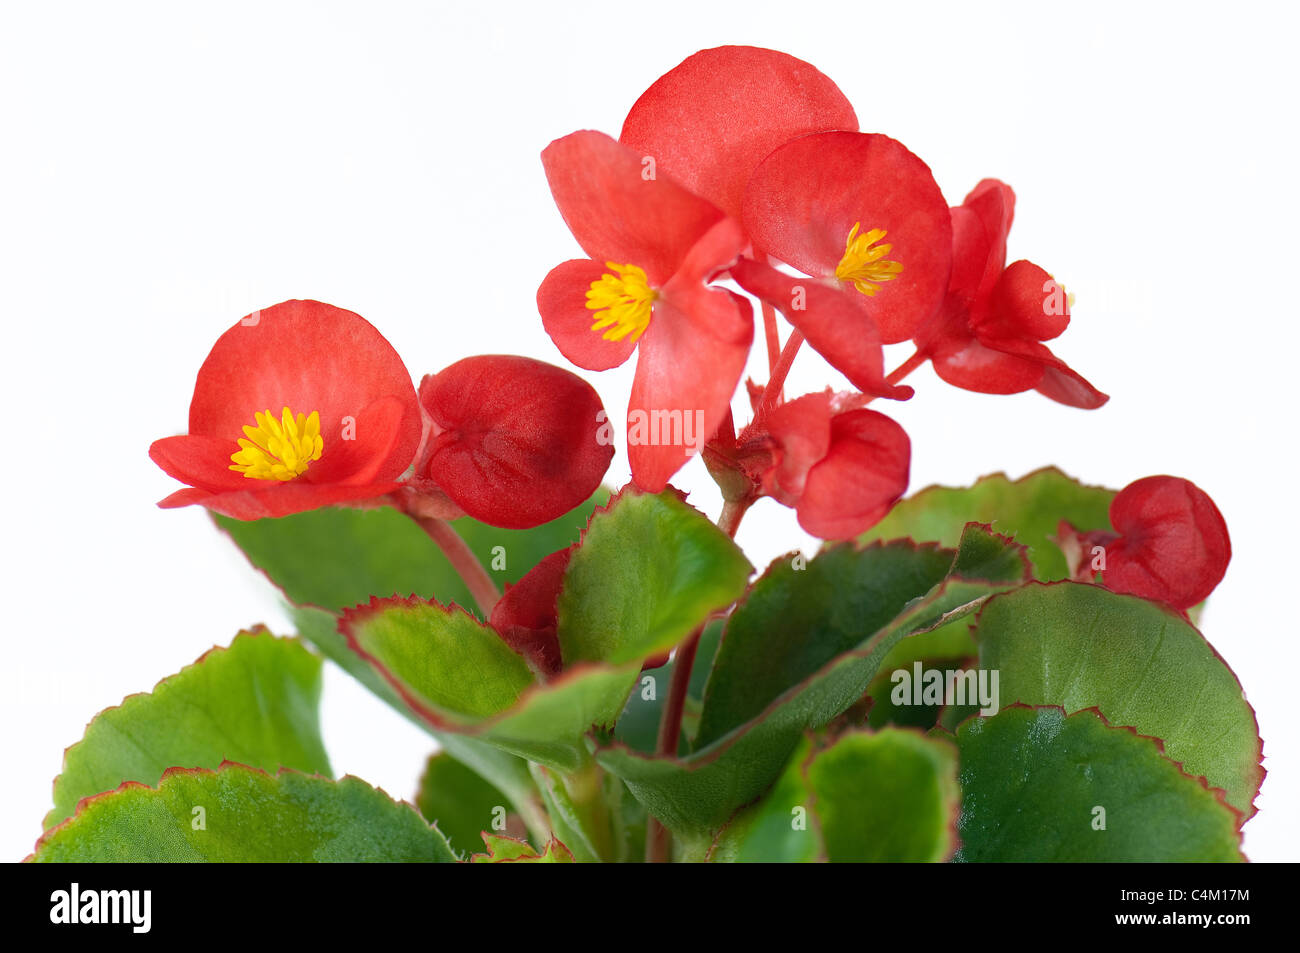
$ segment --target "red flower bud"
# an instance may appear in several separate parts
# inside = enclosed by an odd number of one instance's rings
[[[466,358],[421,381],[419,401],[434,423],[434,433],[417,468],[417,478],[429,480],[467,514],[491,525],[509,528],[529,528],[559,517],[587,499],[598,487],[613,455],[613,444],[601,438],[604,413],[600,398],[589,384],[565,369],[521,356],[492,355]]]
[[[854,537],[882,519],[907,488],[910,468],[910,442],[903,428],[887,416],[861,407],[862,395],[835,395],[829,391],[803,396],[775,408],[765,419],[745,430],[739,438],[736,457],[759,485],[759,491],[795,509],[801,527],[823,540]]]
[[[516,584],[508,587],[492,611],[489,623],[507,644],[526,659],[545,677],[559,673],[562,663],[560,646],[557,636],[557,602],[564,575],[574,547],[570,547],[545,557]]]
[[[1110,505],[1110,520],[1118,538],[1107,545],[1102,580],[1111,591],[1128,593],[1159,601],[1184,611],[1204,600],[1223,578],[1232,553],[1226,522],[1210,496],[1188,480],[1167,476],[1153,476],[1136,481],[1118,493]]]

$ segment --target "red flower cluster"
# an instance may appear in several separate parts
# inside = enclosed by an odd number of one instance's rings
[[[556,203],[587,258],[560,263],[544,280],[536,297],[545,328],[564,355],[576,364],[596,371],[616,366],[640,349],[628,419],[629,459],[635,484],[655,492],[699,449],[729,500],[746,504],[766,495],[796,509],[802,526],[821,537],[851,536],[874,524],[906,489],[910,445],[900,427],[864,405],[874,398],[909,399],[913,391],[898,380],[928,358],[941,378],[960,387],[994,394],[1035,389],[1062,403],[1095,408],[1107,399],[1041,344],[1063,332],[1070,317],[1064,291],[1041,269],[1026,262],[1004,263],[1013,197],[1009,188],[991,180],[981,183],[961,207],[950,209],[926,164],[895,139],[859,131],[854,109],[833,82],[809,64],[777,51],[724,46],[695,54],[652,84],[630,110],[618,141],[594,132],[576,132],[549,145],[542,159]],[[754,320],[746,299],[713,282],[729,279],[762,303],[771,374],[754,405],[755,419],[736,436],[730,404],[747,362]],[[811,394],[786,403],[781,392],[790,363],[804,340],[857,388],[857,395]],[[915,357],[889,375],[881,346],[910,340],[916,344]],[[782,352],[774,312],[780,311],[794,329]]]
[[[585,500],[598,486],[614,452],[586,422],[604,413],[595,390],[571,373],[539,361],[509,356],[470,357],[423,379],[418,396],[403,361],[378,331],[357,314],[314,301],[289,301],[247,316],[220,337],[197,375],[187,434],[157,440],[150,448],[150,457],[169,474],[189,486],[160,501],[163,508],[197,504],[241,520],[282,516],[332,504],[377,501],[402,488],[427,498],[445,517],[466,514],[495,525],[518,529],[554,519]]]

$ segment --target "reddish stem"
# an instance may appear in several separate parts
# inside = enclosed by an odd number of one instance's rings
[[[501,591],[467,543],[446,520],[435,517],[423,516],[407,513],[431,538],[461,577],[486,618],[490,616],[494,607],[501,597]]]
[[[677,755],[684,710],[700,638],[708,619],[677,648],[674,660],[674,669],[657,739],[656,751],[660,756],[673,757]],[[663,863],[669,860],[671,839],[669,833],[657,819],[650,816],[647,827],[647,863]],[[740,523],[753,500],[726,501],[716,524],[733,539]]]
[[[804,340],[804,335],[797,329],[793,329],[770,376],[754,416],[755,421],[760,420],[776,406],[779,402],[786,378],[796,356]]]
[[[928,356],[923,349],[918,348],[915,353],[886,377],[886,383],[893,385],[898,383],[924,363]]]
[[[767,301],[760,301],[764,325],[765,338],[769,369],[769,376],[773,373],[778,362],[778,357],[781,351],[781,347],[774,309]]]

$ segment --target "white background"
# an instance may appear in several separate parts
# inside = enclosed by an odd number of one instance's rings
[[[0,651],[0,859],[24,857],[38,833],[63,752],[97,711],[153,684],[252,622],[285,628],[275,594],[197,509],[162,512],[153,503],[176,487],[145,456],[151,439],[184,430],[194,374],[215,337],[244,313],[292,297],[315,297],[363,313],[390,338],[417,377],[471,353],[513,351],[562,363],[535,314],[534,290],[548,268],[578,251],[550,200],[537,154],[552,139],[584,126],[617,134],[628,107],[650,82],[696,49],[734,42],[776,47],[815,63],[854,101],[864,130],[890,133],[926,159],[952,204],[987,174],[1009,181],[1020,197],[1010,253],[1045,265],[1078,296],[1072,328],[1053,347],[1113,398],[1096,413],[1063,408],[1035,394],[992,398],[947,388],[926,369],[912,376],[917,398],[892,410],[914,439],[913,486],[962,483],[1003,468],[1014,476],[1053,462],[1087,481],[1117,486],[1153,472],[1188,476],[1214,496],[1231,527],[1235,558],[1202,619],[1207,635],[1241,678],[1259,715],[1269,774],[1245,843],[1255,860],[1297,860],[1300,769],[1296,724],[1294,364],[1297,347],[1294,7],[1279,5],[1079,4],[1075,14],[1050,4],[746,2],[742,4],[329,4],[4,4],[0,28],[0,406],[4,427],[3,647]],[[410,797],[429,742],[334,669],[327,676],[324,722],[335,767]],[[811,546],[789,512],[766,500],[749,515],[738,537],[757,565],[790,548]],[[844,382],[806,349],[793,374],[795,391]],[[625,406],[632,365],[591,378],[611,409]],[[720,502],[701,466],[691,465],[677,480],[713,516]],[[621,453],[609,479],[627,479]]]

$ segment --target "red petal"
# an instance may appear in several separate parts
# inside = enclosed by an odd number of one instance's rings
[[[561,352],[570,362],[585,369],[599,371],[621,365],[635,349],[636,341],[630,335],[619,341],[605,340],[602,331],[592,331],[596,313],[586,307],[586,293],[608,270],[604,264],[588,259],[574,259],[558,265],[546,276],[537,292],[537,303],[545,329]]]
[[[395,483],[364,485],[314,485],[299,481],[292,481],[249,490],[237,490],[214,493],[196,489],[181,490],[160,501],[159,507],[170,508],[198,504],[235,519],[248,520],[275,518],[333,505],[374,500],[391,492],[398,487]],[[270,484],[270,481],[248,480],[248,483]]]
[[[645,270],[653,286],[661,286],[671,278],[690,249],[723,215],[720,210],[663,175],[645,178],[641,154],[596,131],[579,131],[551,143],[541,155],[553,196],[565,221],[584,252],[595,261],[635,265]]]
[[[989,295],[1002,274],[1005,265],[1007,237],[1014,217],[1015,194],[1010,187],[995,179],[984,179],[968,194],[961,207],[965,212],[953,210],[954,228],[954,253],[952,290],[968,301],[981,301]]]
[[[1020,339],[1001,340],[987,339],[983,342],[1000,354],[1028,363],[1037,363],[1042,369],[1041,377],[1033,386],[1046,396],[1061,403],[1083,409],[1095,409],[1105,404],[1109,398],[1053,354],[1049,348],[1039,342]]]
[[[744,257],[731,268],[731,275],[742,288],[779,310],[806,338],[810,345],[864,393],[902,400],[910,398],[913,393],[912,387],[889,385],[885,380],[883,353],[875,324],[871,317],[869,299],[856,291],[827,286],[819,280],[790,276],[758,262]]]
[[[587,499],[600,483],[613,454],[612,442],[602,440],[604,411],[597,393],[584,380],[561,368],[525,357],[494,355],[467,358],[422,381],[419,399],[439,429],[422,470],[468,515],[494,526],[525,529],[558,517]]]
[[[331,436],[343,434],[346,417],[356,418],[382,397],[396,397],[402,409],[396,437],[372,469],[380,483],[397,479],[410,464],[419,445],[423,427],[410,375],[394,349],[375,328],[357,314],[314,301],[288,301],[246,317],[220,337],[198,373],[190,414],[190,433],[234,442],[259,411],[270,411],[277,416],[286,405],[296,413],[318,412],[327,448],[331,447]],[[355,473],[359,468],[351,464],[344,468]],[[315,465],[333,466],[323,459]]]
[[[551,554],[544,558],[515,585],[509,586],[491,613],[490,624],[510,647],[530,661],[544,675],[553,675],[561,669],[561,648],[556,634],[557,620],[556,605],[563,579],[572,551],[571,547]]]
[[[938,309],[948,286],[952,260],[952,235],[949,209],[927,166],[898,142],[882,135],[830,131],[796,140],[774,151],[755,171],[745,195],[744,221],[756,247],[814,277],[833,277],[855,223],[861,233],[876,228],[887,230],[882,243],[893,245],[888,259],[902,263],[903,269],[869,298],[863,295],[884,344],[911,339],[918,326]]]
[[[740,218],[744,188],[751,172],[767,154],[787,141],[811,133],[832,130],[857,130],[857,120],[851,105],[832,81],[809,64],[778,51],[744,46],[727,46],[698,52],[657,80],[634,104],[625,122],[619,139],[640,154],[654,157],[658,169],[736,218]]]
[[[190,486],[211,492],[246,488],[250,481],[239,472],[230,470],[231,456],[240,449],[235,440],[185,434],[161,439],[154,442],[149,449],[149,457],[170,476]]]
[[[809,472],[804,492],[797,506],[798,522],[808,532],[822,539],[844,539],[857,535],[881,520],[906,490],[910,471],[910,441],[902,427],[888,417],[868,409],[859,409],[837,415],[832,421],[831,447],[825,458]]]
[[[937,349],[930,355],[936,375],[951,385],[975,392],[993,394],[1010,394],[1023,392],[1037,386],[1044,377],[1044,366],[1040,361],[1028,359],[987,347],[972,336],[964,345],[941,351]]]
[[[628,411],[628,455],[635,484],[646,492],[658,492],[723,422],[747,359],[753,335],[753,312],[747,300],[724,290],[685,285],[656,303],[654,318],[642,339]]]
[[[400,436],[404,407],[399,399],[390,396],[378,399],[366,407],[337,434],[324,434],[324,449],[320,460],[312,464],[301,479],[314,484],[334,483],[363,485],[376,482],[380,469],[389,458]]]
[[[766,429],[777,444],[776,465],[763,478],[763,491],[785,505],[794,506],[804,492],[809,471],[826,456],[831,446],[832,422],[831,393],[824,392],[805,395],[776,407],[766,418]]]
[[[1184,610],[1204,600],[1222,580],[1231,557],[1231,546],[1226,523],[1209,495],[1188,480],[1167,476],[1154,476],[1135,481],[1115,496],[1110,508],[1111,524],[1121,537],[1106,549],[1106,566],[1101,576],[1109,589],[1160,601]]]
[[[1069,308],[1063,290],[1043,268],[1021,259],[1008,266],[994,287],[986,307],[972,316],[972,323],[977,335],[998,338],[1023,338],[1041,341],[1051,340],[1063,333],[1070,321]]]

